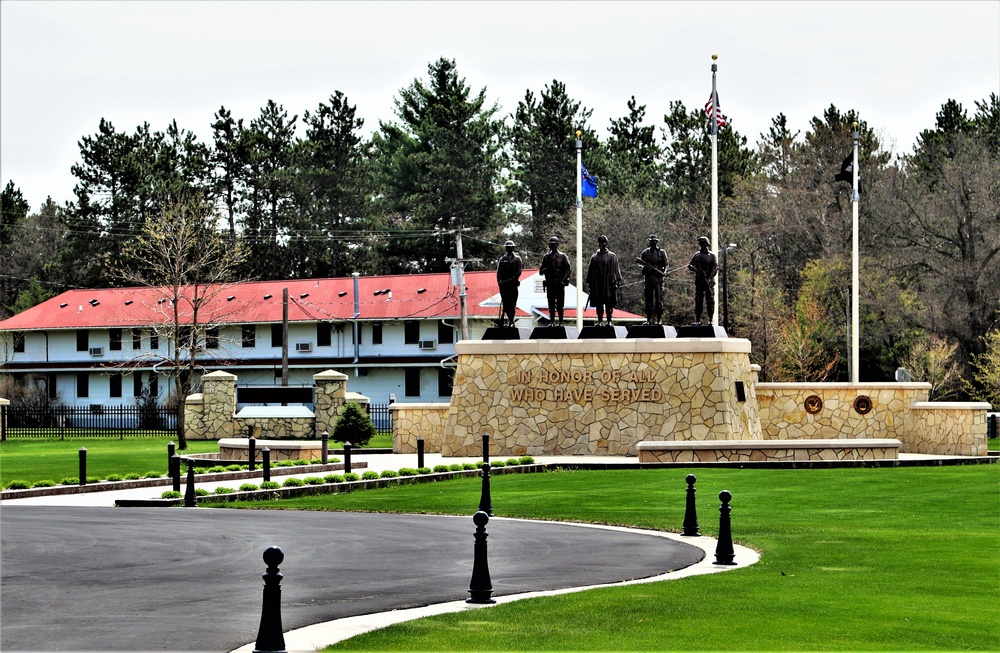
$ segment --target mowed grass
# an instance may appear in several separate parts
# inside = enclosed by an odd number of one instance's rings
[[[132,472],[142,474],[153,471],[168,472],[167,444],[176,438],[162,438],[133,438],[121,440],[115,439],[82,438],[65,440],[11,439],[0,443],[0,486],[12,480],[34,482],[42,480],[58,481],[79,475],[79,449],[87,448],[87,477],[104,478],[111,474],[125,475]],[[218,443],[213,441],[190,440],[185,451],[177,450],[177,454],[218,452]],[[391,446],[391,438],[383,437],[372,440],[368,447]],[[341,444],[330,442],[331,449]]]
[[[579,471],[493,477],[491,489],[495,513],[500,516],[610,523],[679,532],[683,523],[685,475],[696,473],[698,514],[703,534],[717,535],[720,490],[732,491],[732,530],[735,541],[763,552],[759,564],[715,575],[521,601],[484,609],[417,620],[357,636],[327,650],[959,650],[1000,651],[1000,465],[979,466],[808,470],[689,469],[685,470]],[[477,478],[265,503],[272,508],[470,514],[470,548],[481,486]],[[490,567],[494,590],[503,594],[505,569]],[[490,522],[489,531],[504,528],[501,522]]]

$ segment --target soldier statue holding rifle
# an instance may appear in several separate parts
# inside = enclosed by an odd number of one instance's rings
[[[700,250],[694,254],[688,265],[688,269],[695,274],[695,286],[696,290],[695,313],[697,323],[702,324],[701,318],[703,310],[703,304],[705,304],[709,315],[708,324],[711,325],[715,307],[714,288],[712,281],[718,273],[717,257],[709,251],[709,239],[705,237],[699,237],[698,242]]]
[[[543,258],[539,272],[544,278],[543,284],[546,291],[549,313],[550,326],[562,325],[564,317],[565,288],[569,284],[571,271],[570,262],[566,254],[558,250],[559,238],[554,236],[549,239],[549,251]]]
[[[643,251],[637,261],[643,268],[645,299],[645,313],[648,325],[658,325],[662,323],[663,302],[663,283],[668,265],[668,259],[664,250],[658,247],[658,237],[654,234],[648,237],[649,247]]]

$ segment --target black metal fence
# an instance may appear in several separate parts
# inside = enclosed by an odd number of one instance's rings
[[[377,431],[385,433],[392,433],[392,411],[389,410],[389,404],[382,405],[378,404],[365,404],[366,409]]]
[[[172,436],[176,433],[178,417],[178,406],[136,406],[132,405],[114,406],[93,405],[89,406],[65,406],[31,407],[3,406],[3,438],[36,438],[59,439],[83,437],[124,438],[159,437]]]

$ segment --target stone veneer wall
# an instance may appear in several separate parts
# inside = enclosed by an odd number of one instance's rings
[[[422,437],[425,441],[424,448],[425,453],[441,453],[442,439],[447,421],[450,403],[394,403],[389,407],[392,412],[393,436],[393,453],[417,453],[417,440]]]
[[[932,386],[928,383],[891,383],[757,383],[756,390],[764,439],[816,439],[895,438],[902,443],[901,452],[947,455],[986,455],[986,415],[989,405],[976,403],[944,403],[927,401]],[[868,398],[871,408],[866,414],[859,413],[854,404],[858,397]],[[813,414],[806,410],[807,401],[812,397],[818,397],[821,405],[812,400],[811,405],[820,409]]]
[[[348,395],[354,401],[365,403],[369,401],[367,397],[346,392],[347,375],[331,370],[314,375],[315,391],[315,418],[242,418],[236,421],[236,376],[222,371],[213,372],[202,377],[203,392],[190,395],[185,399],[184,409],[186,438],[193,440],[215,440],[243,435],[247,426],[254,426],[254,435],[277,439],[290,439],[313,438],[324,430],[331,431]]]
[[[786,462],[862,460],[898,460],[899,441],[894,439],[870,439],[858,440],[858,447],[842,440],[810,440],[788,441],[775,440],[730,442],[707,442],[705,447],[680,448],[656,447],[661,443],[646,443],[649,447],[639,446],[639,461],[645,463],[718,462]]]
[[[458,364],[441,453],[447,456],[481,455],[482,434],[491,435],[491,455],[635,455],[637,442],[649,440],[761,439],[761,433],[749,356],[751,343],[744,339],[660,339],[485,341],[464,341],[457,343]],[[736,383],[743,383],[745,401],[738,401]]]

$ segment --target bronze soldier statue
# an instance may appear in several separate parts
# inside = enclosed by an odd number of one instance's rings
[[[496,276],[501,298],[502,312],[499,327],[513,327],[518,294],[519,280],[522,270],[522,260],[514,251],[515,245],[511,239],[505,242],[506,253],[498,261]]]
[[[588,269],[586,284],[589,294],[589,301],[595,307],[599,326],[603,324],[603,317],[606,312],[608,326],[612,326],[613,312],[617,302],[617,291],[623,280],[617,255],[608,249],[608,238],[602,234],[598,239],[599,250],[592,256]]]
[[[549,239],[549,252],[543,257],[539,272],[544,278],[543,286],[545,287],[549,312],[550,326],[563,325],[564,313],[565,287],[569,284],[571,271],[570,262],[566,254],[558,250],[559,239],[554,236]]]
[[[645,314],[649,325],[658,325],[662,323],[663,302],[663,284],[668,264],[666,252],[658,247],[658,237],[654,234],[648,237],[649,247],[642,252],[638,261],[643,267],[645,298]]]
[[[703,304],[707,304],[707,310],[709,317],[708,324],[711,325],[715,307],[714,288],[712,281],[718,272],[717,257],[709,251],[709,239],[705,237],[699,237],[698,242],[700,250],[694,254],[688,265],[689,271],[694,272],[696,293],[695,310],[696,322],[700,325],[703,308]]]

